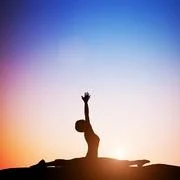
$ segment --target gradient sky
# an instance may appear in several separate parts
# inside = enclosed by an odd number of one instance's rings
[[[178,0],[87,0],[7,0],[0,3],[0,21],[1,25],[0,32],[0,105],[0,168],[18,167],[29,166],[44,158],[47,162],[59,158],[71,159],[70,158],[85,156],[87,147],[82,134],[75,131],[74,124],[76,120],[84,118],[81,96],[86,90],[92,95],[89,103],[91,121],[94,129],[101,139],[99,151],[99,156],[105,156],[131,160],[148,158],[152,163],[164,163],[176,165],[180,165],[180,27],[180,4]]]

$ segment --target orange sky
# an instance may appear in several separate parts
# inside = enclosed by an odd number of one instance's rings
[[[49,161],[59,158],[67,159],[85,156],[87,150],[87,146],[82,134],[75,131],[74,126],[76,120],[84,118],[81,96],[87,90],[91,95],[90,104],[90,116],[92,124],[100,139],[99,156],[102,156],[133,160],[140,159],[148,159],[153,163],[162,163],[180,165],[180,146],[179,142],[180,136],[180,100],[180,64],[179,37],[180,33],[178,4],[173,1],[144,1],[106,0],[102,1],[92,0],[85,3],[81,0],[77,2],[72,0],[67,1],[61,0],[55,3],[51,1],[15,1],[0,7],[2,17],[0,33],[2,33],[0,55],[0,143],[0,168],[19,167],[29,166],[43,159]]]

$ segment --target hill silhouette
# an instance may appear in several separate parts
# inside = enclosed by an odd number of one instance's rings
[[[176,180],[180,179],[180,167],[171,165],[163,164],[154,164],[148,165],[141,167],[119,166],[116,164],[110,164],[108,162],[104,164],[92,164],[80,163],[75,165],[62,167],[57,167],[35,168],[31,168],[27,167],[21,168],[13,168],[0,170],[0,180],[9,180],[13,179],[22,180],[26,179],[49,180]]]

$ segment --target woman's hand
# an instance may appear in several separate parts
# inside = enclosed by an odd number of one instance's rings
[[[82,99],[86,104],[90,98],[90,96],[88,92],[86,92],[85,91],[84,96],[81,96]]]

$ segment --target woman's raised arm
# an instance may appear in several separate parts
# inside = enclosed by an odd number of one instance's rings
[[[83,97],[82,95],[81,97],[84,102],[84,108],[85,120],[89,123],[90,123],[89,114],[88,100],[90,99],[90,96],[88,92],[85,92]]]

